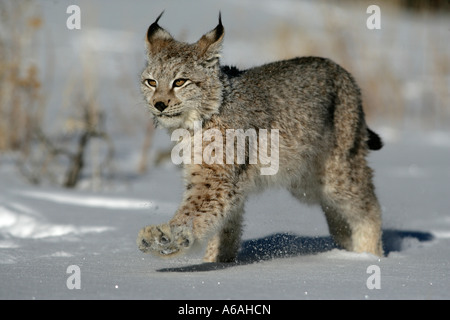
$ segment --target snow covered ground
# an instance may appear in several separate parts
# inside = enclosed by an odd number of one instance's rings
[[[5,299],[300,299],[450,299],[450,199],[449,195],[450,167],[450,134],[439,133],[439,144],[430,144],[436,135],[408,136],[396,142],[388,142],[384,149],[371,155],[370,159],[376,171],[376,182],[384,216],[384,245],[387,256],[380,259],[371,255],[350,253],[336,248],[328,234],[324,218],[318,208],[301,205],[282,191],[272,191],[253,197],[247,207],[244,238],[238,264],[202,264],[200,255],[192,255],[172,260],[166,260],[143,254],[137,248],[135,242],[137,231],[146,224],[163,222],[169,219],[176,208],[182,190],[178,169],[161,168],[137,180],[129,190],[115,193],[96,193],[32,187],[20,183],[11,171],[1,170],[2,181],[0,188],[0,298]],[[79,267],[81,289],[68,289],[67,282],[72,273],[66,269],[73,265]],[[379,267],[380,289],[369,289],[366,282],[374,274],[369,267],[374,265]]]
[[[375,183],[383,211],[384,247],[387,256],[380,258],[367,254],[352,253],[337,249],[329,236],[325,220],[319,208],[302,205],[282,190],[271,190],[252,198],[246,207],[245,226],[241,251],[236,264],[203,264],[199,252],[172,260],[160,259],[140,252],[135,243],[138,230],[145,225],[166,222],[174,212],[183,193],[179,170],[171,165],[152,168],[146,175],[137,176],[122,168],[134,167],[140,152],[140,139],[127,139],[117,133],[117,162],[126,179],[119,174],[111,190],[93,191],[80,187],[76,191],[47,186],[31,186],[18,174],[12,155],[0,154],[0,299],[450,299],[450,132],[442,129],[416,130],[408,126],[398,128],[389,120],[385,126],[382,119],[370,126],[385,139],[385,148],[370,154],[370,162],[375,170]],[[102,72],[100,90],[107,95],[107,86],[120,77],[117,54],[126,52],[140,61],[129,61],[129,67],[137,76],[141,67],[143,31],[165,7],[166,13],[161,24],[170,28],[175,36],[188,28],[188,40],[193,41],[206,31],[214,27],[219,9],[229,25],[224,53],[226,63],[236,63],[240,66],[253,65],[273,59],[273,52],[251,44],[250,38],[258,44],[275,24],[274,16],[294,20],[294,13],[302,10],[304,18],[318,10],[311,2],[284,1],[259,1],[259,7],[253,8],[253,1],[232,1],[222,2],[198,1],[194,8],[176,1],[168,3],[153,1],[151,5],[139,2],[124,6],[124,2],[114,0],[94,11],[85,10],[88,2],[80,2],[85,23],[79,33],[65,29],[67,1],[40,2],[49,30],[53,31],[55,56],[66,59],[55,59],[55,96],[49,97],[49,105],[58,106],[58,92],[66,72],[77,70],[78,46],[93,46],[90,53],[106,55],[98,66]],[[383,19],[382,30],[374,39],[378,48],[392,24]],[[124,106],[127,113],[135,113],[138,118],[148,114],[132,103]],[[169,138],[159,131],[155,137],[154,147],[169,145]],[[315,30],[322,24],[312,16],[301,22]],[[364,11],[351,22],[364,24],[367,16]],[[128,44],[119,48],[111,47],[112,38],[121,38],[119,42]],[[191,20],[203,6],[201,23]],[[411,55],[410,61],[420,71],[415,62],[423,55]],[[336,9],[337,15],[350,22],[342,10]],[[423,48],[415,46],[411,52],[422,52]],[[92,24],[96,32],[84,32]],[[420,24],[412,24],[412,28],[420,28]],[[139,147],[132,149],[137,140]]]

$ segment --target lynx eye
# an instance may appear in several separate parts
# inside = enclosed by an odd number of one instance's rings
[[[174,80],[173,85],[174,89],[176,87],[180,87],[184,85],[187,81],[187,79],[180,79],[182,78]]]
[[[145,85],[150,88],[153,88],[157,86],[157,84],[156,80],[150,79],[145,79],[144,82]]]

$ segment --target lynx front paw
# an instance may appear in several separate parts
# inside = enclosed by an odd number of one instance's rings
[[[194,240],[192,230],[186,226],[177,226],[166,224],[160,225],[153,225],[145,227],[139,231],[137,241],[138,248],[145,253],[153,253],[165,257],[170,257],[178,254],[189,248],[193,244]]]

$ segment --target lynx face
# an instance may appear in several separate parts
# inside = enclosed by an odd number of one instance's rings
[[[224,32],[220,21],[216,28],[203,36],[199,41],[193,44],[182,43],[173,39],[171,35],[157,24],[159,18],[150,26],[147,33],[147,53],[148,63],[141,76],[141,90],[158,125],[171,129],[193,126],[194,121],[209,119],[213,114],[217,113],[222,100],[221,93],[221,83],[218,78],[219,74],[219,53]]]

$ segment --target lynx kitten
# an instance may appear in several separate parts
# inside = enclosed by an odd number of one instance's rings
[[[270,145],[270,152],[278,154],[279,168],[275,175],[261,175],[262,161],[256,163],[209,163],[205,162],[184,164],[185,191],[182,202],[172,219],[166,224],[145,226],[139,233],[137,243],[140,250],[166,257],[171,257],[186,251],[196,243],[208,241],[204,260],[208,262],[229,262],[235,260],[239,249],[245,201],[250,194],[271,186],[287,188],[294,197],[303,202],[319,204],[324,211],[331,235],[339,246],[347,250],[382,255],[381,232],[381,213],[372,181],[372,171],[365,160],[369,150],[376,150],[382,147],[381,139],[365,124],[359,88],[350,74],[340,66],[325,58],[305,57],[271,63],[243,71],[220,65],[219,61],[224,32],[220,16],[217,27],[204,35],[194,45],[177,41],[165,30],[158,25],[161,14],[149,28],[147,34],[148,63],[142,74],[141,88],[157,126],[165,127],[171,132],[182,127],[193,134],[194,124],[200,121],[203,130],[214,129],[222,133],[225,140],[228,129],[256,129],[279,130],[279,143]],[[248,161],[248,149],[245,156]]]

